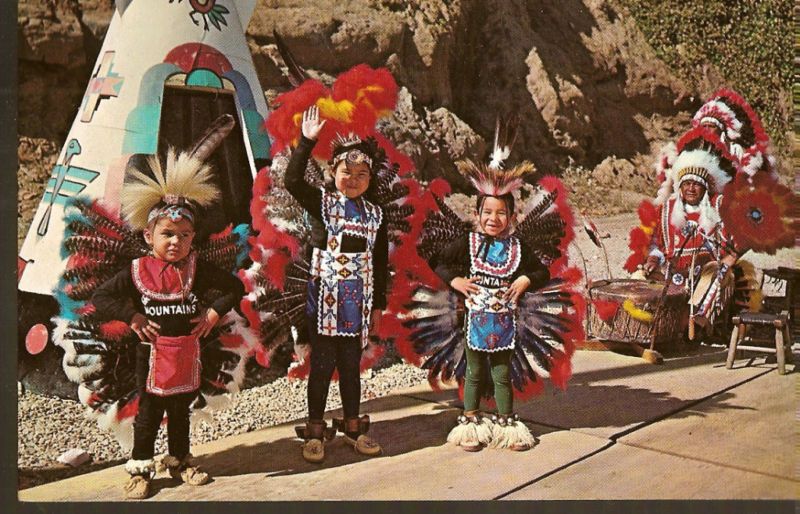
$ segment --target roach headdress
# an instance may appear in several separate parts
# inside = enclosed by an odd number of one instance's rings
[[[144,171],[134,168],[128,170],[130,181],[125,184],[120,195],[121,212],[126,221],[136,230],[143,230],[152,222],[160,218],[167,218],[173,221],[187,219],[194,223],[196,208],[207,207],[220,198],[220,191],[213,182],[212,168],[206,161],[228,133],[232,130],[235,122],[232,116],[224,115],[216,120],[189,151],[177,153],[174,148],[169,148],[164,165],[156,155],[150,156],[146,161],[154,177],[149,176]]]
[[[470,181],[480,195],[499,197],[504,195],[511,194],[520,188],[524,184],[523,177],[536,171],[535,165],[527,160],[508,170],[503,168],[503,163],[509,156],[517,134],[518,118],[511,119],[502,126],[498,117],[496,125],[494,145],[489,164],[477,163],[469,159],[456,162],[456,166],[460,173]]]

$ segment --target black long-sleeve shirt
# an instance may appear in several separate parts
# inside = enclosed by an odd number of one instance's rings
[[[310,215],[311,235],[311,246],[306,257],[310,263],[312,248],[315,247],[324,250],[327,246],[328,233],[322,218],[322,191],[308,184],[304,178],[306,166],[315,142],[303,136],[291,156],[285,173],[284,184],[288,191]],[[387,225],[386,217],[383,216],[376,237],[372,253],[373,279],[373,299],[372,308],[383,310],[386,306],[386,286],[388,271],[388,248]],[[362,252],[367,252],[367,240],[344,233],[340,250],[345,253]]]
[[[134,283],[130,265],[122,270],[95,290],[91,300],[99,317],[108,320],[119,320],[129,324],[135,314],[140,313],[161,326],[159,333],[165,336],[174,336],[187,335],[192,327],[190,320],[199,314],[199,302],[212,308],[222,317],[238,304],[244,294],[244,287],[238,277],[211,264],[198,260],[196,267],[194,281],[191,291],[193,297],[182,301],[170,302],[148,302],[162,304],[180,304],[181,310],[177,313],[164,309],[160,312],[152,311],[149,315],[143,303],[141,294]]]
[[[440,251],[435,260],[435,272],[448,286],[454,277],[469,277],[470,269],[469,233],[459,237]],[[525,245],[521,244],[520,264],[507,281],[511,282],[524,274],[531,282],[529,290],[539,288],[546,284],[550,277],[549,270]]]

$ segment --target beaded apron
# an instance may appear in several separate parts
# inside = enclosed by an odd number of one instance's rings
[[[508,279],[517,269],[520,263],[521,249],[519,240],[514,237],[491,241],[487,250],[484,243],[485,235],[472,232],[470,236],[469,243],[471,276],[481,276],[490,279],[483,282],[494,282],[497,287],[480,284],[475,284],[479,291],[466,300],[465,304],[468,310],[466,321],[467,344],[474,350],[492,352],[514,349],[516,336],[515,303],[503,298],[508,288]]]
[[[362,199],[357,202],[350,200],[340,191],[330,192],[322,189],[322,218],[328,233],[326,249],[313,248],[311,264],[311,276],[320,278],[318,297],[317,330],[320,335],[331,336],[361,336],[363,345],[367,344],[369,319],[373,298],[373,272],[372,253],[383,213],[380,208]],[[367,247],[365,252],[341,252],[342,238],[344,234],[366,239]],[[361,208],[353,212],[360,203]]]

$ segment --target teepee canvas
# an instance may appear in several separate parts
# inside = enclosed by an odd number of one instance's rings
[[[64,232],[64,204],[78,194],[102,200],[112,213],[119,212],[119,194],[124,183],[128,163],[147,155],[164,154],[167,147],[185,148],[207,128],[210,122],[222,114],[232,114],[237,126],[211,159],[223,197],[221,207],[208,213],[213,219],[211,230],[218,230],[228,223],[249,223],[250,194],[253,178],[269,157],[269,139],[263,129],[267,108],[245,37],[245,30],[257,0],[119,0],[84,96],[20,252],[18,262],[20,339],[31,338],[46,342],[48,317],[56,312],[46,312],[65,266],[61,248]],[[26,307],[37,313],[25,316]]]

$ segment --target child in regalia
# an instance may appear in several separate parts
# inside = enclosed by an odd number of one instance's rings
[[[491,439],[491,445],[521,451],[529,449],[535,443],[526,426],[517,420],[513,413],[513,397],[510,379],[510,366],[516,339],[516,312],[518,299],[528,288],[537,289],[549,281],[549,271],[528,247],[511,234],[515,218],[513,189],[488,181],[475,182],[479,193],[476,206],[477,220],[477,231],[470,232],[456,239],[440,252],[435,269],[436,274],[453,289],[464,296],[466,308],[466,376],[464,386],[464,412],[448,439],[468,451],[478,451],[484,442]],[[486,386],[484,378],[490,374],[494,387],[494,397],[497,407],[497,414],[490,424],[478,418],[480,398]]]
[[[388,248],[387,229],[381,208],[368,200],[371,180],[379,165],[377,145],[369,139],[363,141],[357,137],[341,138],[334,143],[331,165],[334,181],[333,187],[314,188],[303,179],[306,165],[325,121],[320,121],[318,108],[314,105],[303,114],[302,137],[292,155],[286,170],[284,181],[286,189],[308,213],[311,226],[311,256],[306,309],[311,347],[308,393],[309,414],[303,437],[302,456],[309,462],[322,462],[325,456],[323,443],[327,426],[323,419],[328,391],[334,370],[338,370],[344,417],[344,439],[361,455],[378,455],[382,448],[365,434],[368,424],[368,416],[359,417],[360,399],[360,363],[362,350],[371,334],[378,330],[382,311],[386,305],[386,291]]]
[[[125,487],[126,498],[143,499],[150,495],[150,481],[155,472],[154,445],[165,411],[167,416],[169,454],[163,461],[172,476],[190,485],[204,485],[210,480],[209,475],[194,464],[190,450],[189,408],[200,387],[200,339],[206,337],[225,314],[238,304],[244,293],[244,287],[236,276],[198,258],[193,246],[199,207],[207,207],[221,195],[213,184],[209,166],[185,153],[176,156],[170,149],[165,174],[157,157],[149,161],[155,180],[137,170],[130,171],[134,181],[125,184],[121,195],[122,215],[133,229],[142,231],[152,254],[137,259],[97,289],[91,299],[100,318],[126,321],[141,340],[136,356],[136,372],[140,398],[134,425],[134,444],[131,458],[124,467],[131,476]]]
[[[475,223],[461,218],[446,202],[450,187],[441,179],[434,180],[428,188],[437,207],[428,211],[417,251],[431,266],[433,274],[419,268],[405,298],[399,292],[392,300],[399,319],[387,318],[397,335],[398,352],[429,371],[428,379],[436,388],[440,382],[458,381],[465,407],[446,440],[468,451],[477,451],[485,447],[523,451],[535,446],[536,440],[514,410],[514,402],[542,392],[545,378],[563,389],[571,373],[570,360],[582,331],[582,302],[575,285],[581,274],[568,266],[567,246],[574,236],[571,214],[563,185],[554,177],[542,177],[523,194],[524,177],[535,172],[534,164],[526,161],[506,170],[503,166],[516,133],[516,118],[502,127],[499,119],[490,163],[486,164],[466,159],[455,164],[476,190]],[[486,416],[480,409],[481,397],[494,397],[496,412]],[[522,218],[517,223],[515,207],[523,198],[526,203],[520,211]]]

